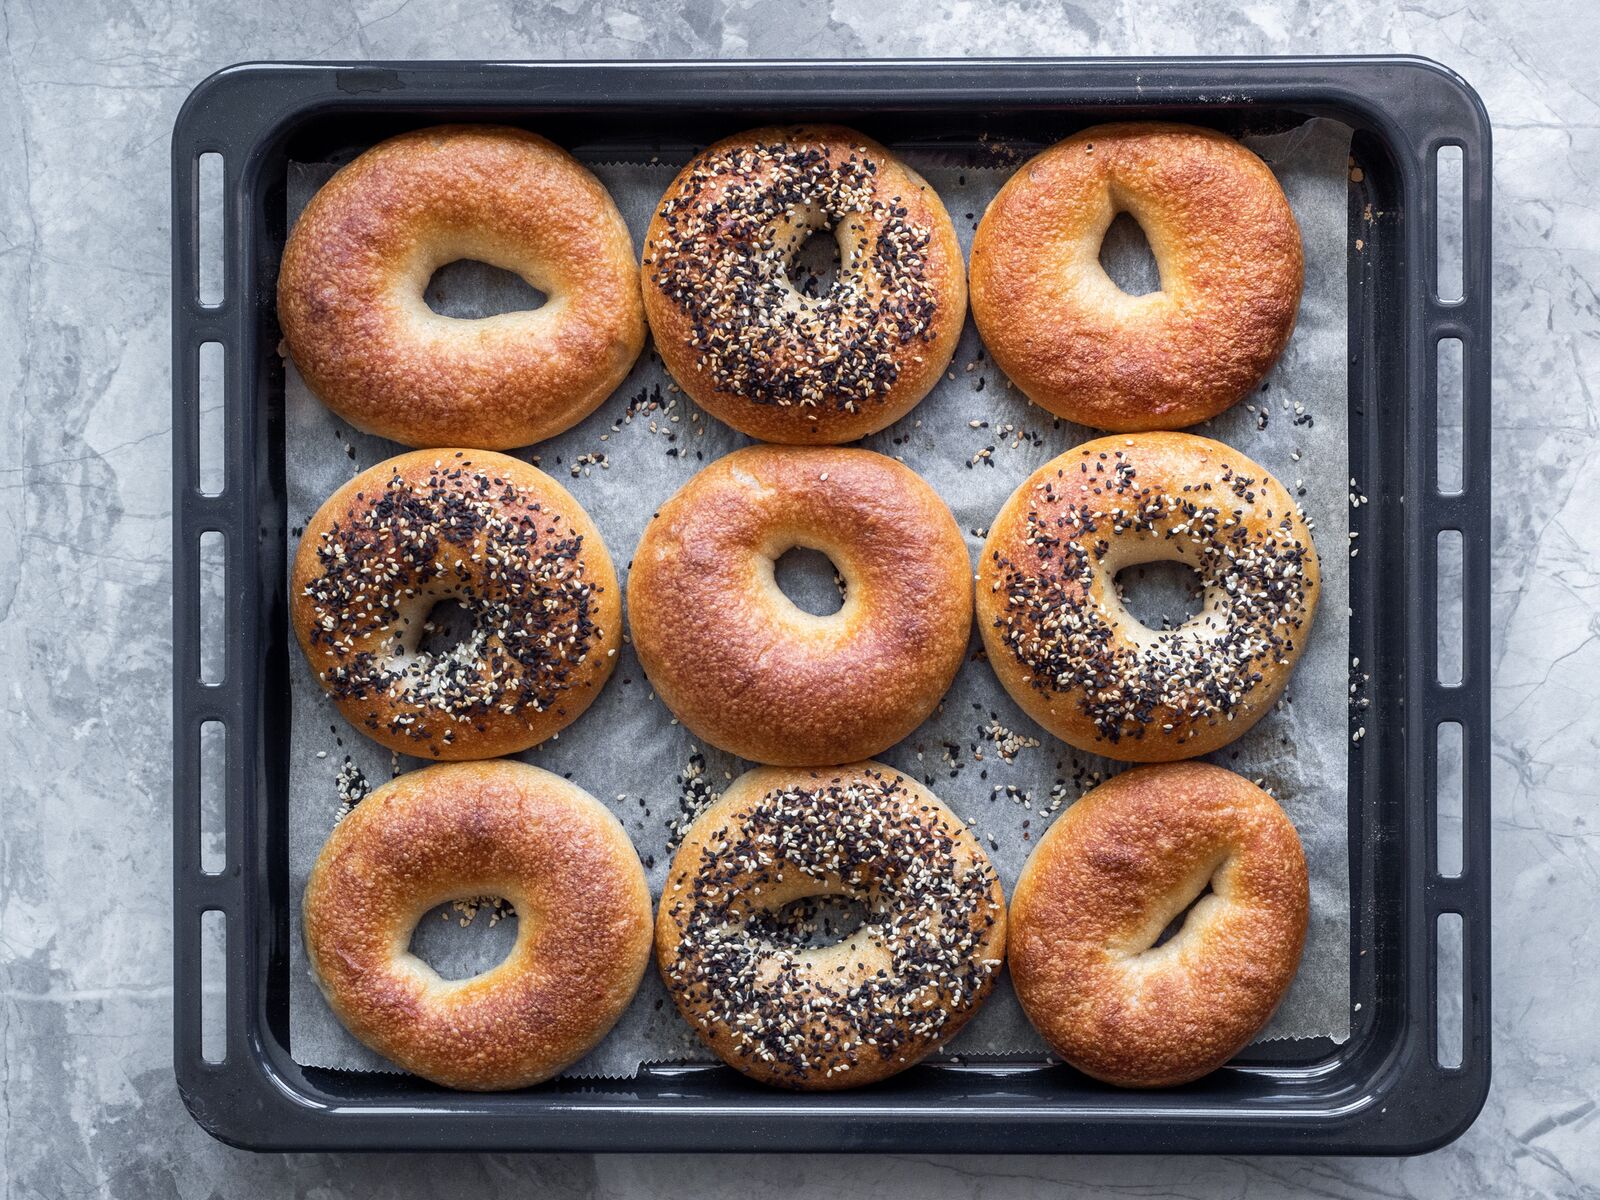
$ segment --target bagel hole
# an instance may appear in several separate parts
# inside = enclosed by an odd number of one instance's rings
[[[777,909],[760,911],[750,918],[746,928],[758,937],[777,944],[802,949],[811,949],[836,944],[847,939],[867,923],[868,911],[864,901],[854,897],[835,895],[802,897]]]
[[[411,936],[409,950],[445,980],[469,979],[493,969],[508,957],[516,940],[518,923],[514,907],[501,897],[477,896],[449,901],[430,910],[420,919]]]
[[[846,586],[842,574],[829,556],[819,551],[802,547],[793,547],[774,561],[774,576],[780,590],[798,609],[817,616],[829,616],[842,609],[846,596]]]
[[[837,234],[830,228],[820,228],[811,231],[794,252],[790,266],[790,281],[796,291],[807,298],[816,299],[827,296],[833,289],[838,279],[842,258]]]
[[[1117,214],[1107,230],[1100,249],[1099,261],[1107,275],[1122,291],[1131,296],[1141,296],[1162,290],[1159,267],[1144,231],[1136,219],[1125,211]]]
[[[432,311],[441,316],[459,319],[479,319],[514,312],[537,310],[548,302],[548,296],[531,285],[517,274],[477,260],[463,259],[446,264],[435,271],[424,291],[424,301]]]
[[[1131,565],[1116,573],[1114,585],[1124,609],[1136,620],[1150,629],[1165,630],[1177,628],[1198,616],[1204,605],[1204,587],[1198,574],[1190,567],[1180,562],[1164,560]]]
[[[1167,925],[1158,936],[1150,949],[1161,947],[1179,935],[1192,911],[1205,897],[1214,894],[1210,879],[1202,889]]]
[[[476,625],[469,610],[454,599],[444,599],[434,604],[423,619],[420,628],[411,632],[415,640],[415,653],[438,660],[451,656],[472,638]]]

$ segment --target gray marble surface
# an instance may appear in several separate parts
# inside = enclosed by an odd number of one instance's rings
[[[1101,3],[893,3],[888,0],[611,0],[440,0],[184,0],[172,4],[5,2],[0,10],[0,686],[0,1184],[8,1197],[117,1196],[773,1195],[1263,1197],[1562,1197],[1600,1194],[1600,1058],[1594,1013],[1600,1009],[1600,838],[1589,813],[1599,790],[1600,520],[1600,265],[1600,89],[1590,68],[1600,41],[1600,10],[1587,0],[1372,4],[1348,0],[1105,0]],[[1456,1145],[1416,1160],[504,1157],[251,1156],[212,1143],[182,1110],[169,1067],[169,670],[168,135],[185,92],[214,67],[250,58],[1316,53],[1387,50],[1423,53],[1455,66],[1483,93],[1496,127],[1494,690],[1496,1082],[1483,1117]]]

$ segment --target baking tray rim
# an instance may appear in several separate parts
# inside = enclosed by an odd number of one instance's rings
[[[781,96],[763,94],[764,106],[772,110],[874,107],[889,112],[957,107],[987,95],[994,106],[1039,109],[1145,107],[1240,108],[1265,103],[1289,107],[1347,111],[1394,146],[1411,146],[1410,134],[1394,113],[1407,109],[1402,98],[1437,118],[1441,112],[1451,115],[1462,132],[1435,140],[1440,144],[1459,144],[1477,160],[1486,185],[1489,142],[1488,121],[1480,101],[1459,76],[1426,59],[1374,55],[1360,58],[1086,59],[901,60],[848,63],[773,61],[686,62],[486,63],[467,62],[246,64],[221,70],[199,86],[184,105],[174,134],[174,216],[187,212],[180,191],[182,156],[190,160],[220,142],[202,135],[208,105],[250,98],[271,103],[251,115],[257,122],[245,174],[261,166],[261,149],[301,122],[338,110],[386,107],[373,99],[389,86],[406,87],[401,76],[419,76],[460,86],[453,98],[424,97],[403,107],[407,113],[422,116],[430,109],[471,107],[475,103],[530,111],[558,107],[569,112],[598,108],[625,111],[642,103],[640,93],[569,96],[566,101],[533,90],[517,95],[538,70],[558,73],[566,86],[644,79],[657,85],[648,102],[659,103],[668,92],[680,107],[724,112],[747,106],[749,97],[725,86],[713,91],[697,85],[750,71],[786,75],[775,83],[787,89]],[[263,1013],[246,1013],[250,1028],[236,1031],[230,1019],[228,1066],[245,1068],[251,1083],[243,1110],[220,1111],[216,1070],[199,1062],[194,1029],[197,943],[179,932],[175,955],[177,1043],[174,1050],[181,1092],[198,1122],[224,1141],[261,1148],[397,1146],[389,1137],[366,1138],[354,1128],[344,1132],[356,1136],[332,1143],[320,1136],[304,1137],[307,1129],[291,1116],[286,1129],[264,1128],[260,1119],[272,1108],[301,1117],[311,1113],[338,1123],[343,1118],[388,1119],[429,1115],[453,1125],[456,1119],[512,1123],[498,1138],[473,1138],[473,1146],[617,1149],[683,1148],[712,1149],[792,1148],[873,1149],[923,1148],[932,1143],[948,1149],[1040,1149],[1038,1138],[953,1137],[945,1114],[883,1099],[883,1093],[856,1094],[836,1104],[810,1102],[803,1114],[785,1105],[744,1099],[721,1108],[747,1122],[776,1118],[784,1131],[777,1137],[752,1131],[730,1137],[722,1130],[714,1145],[701,1145],[683,1137],[649,1136],[620,1144],[614,1128],[597,1138],[580,1124],[602,1113],[632,1120],[704,1118],[719,1106],[686,1109],[630,1101],[609,1105],[582,1102],[581,1096],[545,1093],[539,1106],[545,1129],[530,1137],[528,1114],[510,1116],[474,1110],[455,1094],[441,1094],[442,1102],[426,1112],[404,1112],[406,1104],[340,1104],[324,1090],[309,1086],[301,1069],[265,1034]],[[1357,1145],[1331,1144],[1306,1130],[1253,1142],[1247,1138],[1212,1146],[1216,1133],[1173,1139],[1179,1148],[1293,1152],[1299,1150],[1400,1153],[1424,1151],[1454,1138],[1472,1122],[1487,1093],[1489,1072],[1487,1026],[1487,780],[1481,772],[1470,772],[1463,816],[1468,819],[1470,870],[1448,882],[1431,876],[1422,881],[1436,902],[1428,908],[1471,909],[1472,923],[1466,949],[1483,987],[1465,1023],[1470,1058],[1463,1056],[1462,1082],[1437,1118],[1398,1137],[1376,1137]],[[237,771],[231,744],[228,768],[228,869],[218,875],[196,877],[193,838],[185,836],[185,815],[192,810],[194,775],[183,731],[221,709],[207,702],[209,689],[197,682],[185,649],[199,638],[197,621],[182,593],[190,572],[176,570],[175,647],[176,770],[175,897],[180,915],[219,907],[235,922],[244,865],[235,850],[235,804],[254,783]],[[1110,1114],[1100,1105],[1081,1112],[1055,1105],[1047,1112],[1021,1107],[988,1109],[988,1104],[962,1110],[962,1124],[1035,1122],[1059,1135],[1062,1122],[1119,1125],[1159,1119],[1167,1123],[1227,1125],[1236,1120],[1258,1123],[1263,1131],[1283,1122],[1311,1121],[1325,1134],[1342,1122],[1366,1124],[1362,1115],[1384,1108],[1383,1099],[1402,1092],[1421,1075],[1429,1078],[1437,1071],[1418,1056],[1414,1024],[1407,1023],[1405,1035],[1381,1057],[1361,1094],[1345,1104],[1309,1112],[1287,1109],[1275,1111],[1199,1112],[1173,1104]],[[239,278],[227,277],[225,302],[207,309],[199,305],[187,283],[189,261],[182,223],[174,220],[174,389],[178,420],[175,426],[175,558],[179,565],[194,557],[193,538],[223,522],[208,515],[220,497],[201,496],[190,483],[196,447],[185,422],[190,415],[181,360],[195,340],[227,340],[226,323],[242,324],[255,315],[255,305],[240,298]],[[1483,375],[1487,370],[1487,295],[1481,286],[1458,305],[1430,304],[1431,333],[1472,335]],[[1462,654],[1476,690],[1464,679],[1453,707],[1430,696],[1439,712],[1454,711],[1464,719],[1470,707],[1474,739],[1486,739],[1487,715],[1480,670],[1472,671],[1475,659],[1486,652],[1487,640],[1467,629]],[[1487,455],[1475,455],[1476,474],[1453,503],[1438,505],[1443,517],[1463,526],[1463,538],[1468,541],[1467,520],[1486,525]],[[1469,228],[1465,277],[1488,261],[1487,200],[1483,196],[1477,230]],[[900,89],[889,104],[868,97],[885,85],[870,80],[906,72],[938,81],[918,89]],[[275,84],[308,74],[344,83],[331,95],[296,95]],[[227,271],[231,277],[237,264],[249,268],[249,247],[239,245],[241,221],[228,222]],[[1370,76],[1358,84],[1354,75],[1362,68],[1380,69],[1402,78],[1411,95],[1397,99],[1393,88],[1376,87]],[[1272,79],[1251,79],[1228,98],[1210,96],[1218,72],[1249,77],[1270,73]],[[901,1139],[863,1136],[860,1125],[863,1115],[905,1126]],[[1396,165],[1403,190],[1419,187],[1417,154],[1400,154]],[[236,472],[230,469],[223,494],[253,510],[253,489],[241,487]],[[405,1133],[406,1144],[418,1148],[463,1148],[466,1143],[447,1138],[440,1140]],[[1038,75],[1056,71],[1072,76],[1071,86],[1042,87]],[[1104,1146],[1083,1145],[1081,1138],[1067,1138],[1074,1149],[1127,1149],[1126,1138],[1113,1138]],[[244,436],[237,421],[230,423],[228,466],[242,458],[233,439]],[[236,965],[252,955],[234,954],[228,964],[229,995],[237,996]],[[242,692],[241,681],[230,639],[228,685]],[[1468,396],[1467,419],[1488,405],[1486,386],[1477,397]],[[625,1094],[630,1081],[597,1082],[593,1090]],[[496,78],[502,90],[473,90],[472,79]],[[1026,83],[1026,93],[1013,94],[993,86],[1000,75],[1019,88]],[[1314,81],[1279,77],[1284,73],[1324,73]],[[236,179],[237,195],[254,195],[259,182],[251,177],[248,193]],[[253,94],[268,76],[276,80],[264,96]],[[230,593],[236,576],[231,545],[228,559]],[[248,1048],[247,1062],[240,1064],[235,1048]],[[1157,80],[1175,75],[1185,78],[1163,86]],[[235,364],[229,373],[250,371],[249,364]],[[1348,74],[1350,82],[1336,85],[1328,80]],[[694,76],[697,86],[688,87],[680,76]],[[1315,1066],[1299,1073],[1308,1078],[1318,1073]],[[570,1113],[579,1125],[556,1119]],[[943,1119],[948,1123],[936,1131],[929,1126]],[[815,1128],[799,1138],[801,1124]],[[1140,82],[1130,91],[1130,71]],[[1422,590],[1431,596],[1431,577]],[[842,1123],[829,1132],[826,1121]]]

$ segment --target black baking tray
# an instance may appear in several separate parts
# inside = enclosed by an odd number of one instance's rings
[[[1459,1136],[1480,1110],[1490,1082],[1489,733],[1490,127],[1484,108],[1460,77],[1425,59],[1387,58],[790,62],[251,64],[224,69],[194,90],[176,121],[173,165],[175,629],[175,1067],[180,1091],[198,1123],[224,1142],[258,1149],[1326,1153],[1402,1154],[1425,1151]],[[457,1094],[407,1076],[300,1067],[288,1052],[290,908],[286,834],[290,648],[285,591],[284,379],[272,296],[285,232],[286,162],[343,156],[402,129],[446,120],[481,119],[530,126],[581,152],[701,143],[770,118],[840,118],[891,144],[1042,145],[1104,119],[1179,119],[1239,133],[1279,128],[1320,114],[1354,128],[1350,193],[1349,420],[1352,472],[1369,501],[1352,513],[1361,555],[1352,562],[1350,646],[1370,678],[1349,759],[1353,1034],[1342,1046],[1320,1039],[1254,1045],[1231,1066],[1178,1090],[1114,1091],[1059,1065],[1012,1060],[919,1066],[890,1081],[844,1094],[792,1094],[761,1088],[725,1067],[648,1067],[627,1081],[563,1081],[505,1094]],[[1461,301],[1441,302],[1436,285],[1436,164],[1441,146],[1461,149]],[[1438,729],[1449,722],[1461,727],[1461,872],[1441,873],[1437,848]],[[221,302],[199,302],[199,157],[222,156]],[[1437,345],[1461,341],[1461,490],[1439,487],[1440,414]],[[219,535],[225,551],[221,681],[201,682],[201,537]],[[1439,533],[1461,535],[1461,680],[1440,683]],[[201,491],[200,350],[206,342],[222,346],[222,488]],[[202,871],[201,726],[223,726],[221,869]],[[1460,995],[1441,989],[1440,918],[1461,919]],[[220,912],[228,947],[221,979],[202,979],[202,916]],[[202,1057],[203,994],[224,989],[221,1062]],[[1440,1066],[1440,1010],[1460,1013],[1460,1065]]]

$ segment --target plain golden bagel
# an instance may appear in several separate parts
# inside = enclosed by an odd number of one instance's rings
[[[1009,964],[1017,995],[1029,1019],[1066,1063],[1098,1079],[1124,1087],[1171,1087],[1204,1076],[1234,1057],[1267,1023],[1298,971],[1308,920],[1308,876],[1300,840],[1289,818],[1269,795],[1234,773],[1201,762],[1139,767],[1111,779],[1077,801],[1040,840],[1020,875],[1010,906]],[[1176,935],[1158,945],[1162,932],[1192,904]]]
[[[969,559],[961,533],[946,505],[920,476],[891,458],[861,449],[752,446],[729,454],[695,475],[652,519],[636,549],[628,583],[629,624],[634,647],[655,692],[684,725],[709,743],[746,759],[781,765],[830,764],[863,760],[904,738],[932,712],[952,682],[968,644],[972,609]],[[842,609],[820,617],[798,608],[780,589],[773,574],[777,558],[795,546],[821,551],[835,563],[845,593]]]
[[[431,766],[399,777],[365,797],[334,829],[309,876],[302,907],[306,950],[316,979],[334,1013],[360,1041],[409,1071],[447,1087],[498,1091],[532,1085],[559,1073],[599,1043],[633,998],[650,958],[651,900],[641,863],[621,824],[592,796],[556,775],[518,762],[492,761]],[[406,948],[419,919],[439,903],[485,895],[509,899],[519,919],[516,942],[504,962],[470,979],[445,980]]]
[[[693,159],[673,182],[647,232],[642,264],[644,303],[657,350],[674,379],[699,405],[739,431],[768,442],[817,444],[849,442],[884,428],[908,412],[936,383],[954,353],[967,306],[962,253],[949,217],[933,188],[888,150],[853,130],[833,125],[759,128],[718,142]],[[797,256],[809,235],[828,232],[839,241],[840,265],[833,287],[819,295],[794,283]]]
[[[1007,939],[1004,900],[998,878],[975,837],[932,793],[890,768],[870,762],[829,769],[756,769],[740,777],[714,805],[695,819],[673,861],[655,925],[658,968],[682,1015],[720,1059],[762,1083],[795,1089],[820,1090],[862,1086],[906,1069],[952,1038],[982,1005],[1002,967]],[[779,915],[788,907],[821,897],[849,897],[865,907],[863,923],[843,939],[825,945]]]
[[[548,475],[519,460],[489,451],[441,449],[405,453],[364,471],[334,493],[305,527],[291,572],[291,620],[313,673],[345,718],[375,740],[399,753],[451,761],[518,753],[570,725],[593,701],[615,667],[621,632],[621,597],[613,566],[598,530],[578,502]],[[470,629],[456,645],[435,649],[428,644],[434,606],[447,601],[460,607]]]
[[[975,234],[971,255],[972,307],[983,341],[1002,370],[1030,399],[1056,415],[1091,427],[1119,432],[1189,426],[1221,413],[1257,386],[1285,348],[1295,323],[1303,282],[1303,253],[1298,225],[1276,177],[1258,157],[1234,140],[1209,129],[1173,124],[1138,123],[1097,126],[1060,142],[1024,164],[990,203]],[[1114,218],[1125,211],[1141,225],[1160,271],[1161,290],[1139,297],[1125,293],[1108,277],[1099,260],[1103,239]]]
[[[1097,439],[1072,449],[1039,469],[1015,491],[991,526],[978,564],[977,615],[989,662],[1010,695],[1037,723],[1078,749],[1128,761],[1167,761],[1204,755],[1236,739],[1269,711],[1282,692],[1309,637],[1320,586],[1319,560],[1303,513],[1281,484],[1248,457],[1221,443],[1182,433],[1148,433]],[[1124,607],[1114,579],[1122,568],[1159,560],[1176,560],[1194,569],[1205,594],[1199,614],[1177,628],[1156,630],[1139,623]]]
[[[642,349],[645,329],[631,238],[610,196],[594,175],[563,150],[536,134],[506,127],[461,125],[426,128],[385,140],[343,168],[312,197],[287,240],[278,283],[278,312],[288,350],[310,388],[339,416],[360,429],[412,446],[520,447],[552,436],[583,420],[619,385]],[[478,260],[514,273],[548,297],[538,309],[470,319],[441,316],[424,303],[424,291],[436,269],[462,259]]]

